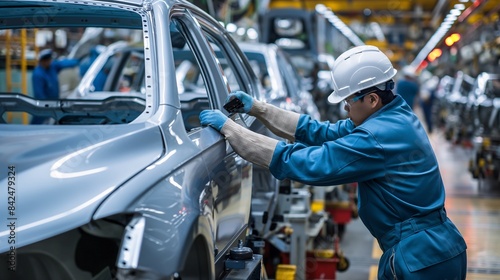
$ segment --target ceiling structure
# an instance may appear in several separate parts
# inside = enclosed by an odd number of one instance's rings
[[[462,33],[462,39],[472,32],[480,25],[494,21],[499,21],[500,1],[496,0],[323,0],[268,0],[267,9],[280,8],[293,8],[304,9],[314,11],[317,4],[322,4],[328,8],[360,37],[365,44],[375,45],[384,50],[393,61],[403,61],[408,64],[420,62],[422,56],[424,59],[434,46],[426,46],[426,43],[432,43],[436,46],[440,46],[448,34],[455,32]],[[449,20],[448,15],[450,11],[458,8],[460,12],[446,30],[440,30],[444,21]],[[434,38],[432,42],[428,42],[439,29],[442,34],[440,38]]]

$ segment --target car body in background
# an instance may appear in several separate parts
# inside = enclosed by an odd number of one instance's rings
[[[473,104],[471,105],[474,119],[474,132],[471,140],[472,148],[471,158],[469,164],[469,170],[474,178],[478,180],[478,184],[480,187],[484,184],[488,185],[491,184],[497,186],[500,182],[500,87],[500,75],[494,73],[482,72],[477,77],[470,95],[474,95],[469,99],[473,100]]]
[[[318,68],[317,75],[318,79],[317,86],[319,91],[324,95],[326,99],[333,90],[333,80],[332,71],[335,60],[334,56],[330,54],[324,53],[319,53],[317,57],[317,62]]]
[[[249,43],[241,42],[238,44],[247,57],[255,73],[260,80],[265,91],[264,95],[267,101],[280,108],[310,115],[314,119],[320,120],[319,111],[310,92],[305,89],[302,78],[286,53],[275,44],[255,43]]]
[[[477,136],[492,137],[500,138],[500,75],[495,73],[490,73],[484,72],[479,74],[470,93],[471,97],[470,99],[472,104],[470,105],[473,112],[475,132],[473,133]]]
[[[454,78],[448,75],[445,75],[440,79],[437,87],[435,93],[435,100],[433,112],[433,117],[438,127],[444,127],[446,124],[446,115],[447,117],[449,107],[448,106],[447,99],[452,90],[454,82]]]
[[[326,53],[319,53],[317,57],[316,68],[317,66],[316,80],[313,84],[315,85],[313,92],[312,92],[315,102],[319,109],[322,120],[328,120],[334,123],[341,119],[346,119],[347,114],[342,103],[336,104],[332,104],[328,102],[327,98],[333,91],[333,80],[332,71],[335,60],[333,55]]]
[[[106,29],[121,28],[142,31],[143,42],[124,53],[108,48],[114,63],[93,64],[87,75],[109,71],[103,84],[98,85],[95,79],[83,79],[84,85],[70,99],[50,100],[37,100],[18,93],[0,93],[0,164],[12,174],[0,180],[15,200],[15,209],[6,198],[0,202],[2,210],[11,206],[15,227],[0,230],[2,263],[6,264],[9,257],[14,253],[17,265],[0,265],[1,279],[188,279],[216,279],[227,272],[224,263],[230,250],[247,237],[250,231],[251,207],[249,198],[255,183],[254,166],[237,155],[221,134],[210,127],[202,127],[190,121],[203,109],[221,109],[230,91],[241,90],[263,101],[261,87],[247,60],[235,42],[217,21],[195,6],[185,1],[168,0],[160,1],[75,1],[56,0],[52,1],[0,1],[0,11],[3,15],[1,29],[101,27]],[[199,70],[202,83],[192,92],[179,84],[175,74],[183,66],[175,63],[177,49],[191,54]],[[21,113],[51,118],[53,125],[28,125],[9,122],[8,116]],[[260,133],[262,128],[255,118],[246,114],[235,114],[230,117],[238,123]],[[221,53],[228,68],[223,71],[216,53]],[[37,21],[39,13],[50,15],[50,21]],[[15,232],[15,247],[6,241]],[[278,185],[272,178],[266,183]]]
[[[458,143],[469,136],[471,132],[469,128],[470,128],[471,121],[467,105],[469,101],[469,94],[474,83],[474,78],[459,70],[456,74],[451,92],[447,96],[447,112],[445,130],[445,135],[446,139],[456,143]]]

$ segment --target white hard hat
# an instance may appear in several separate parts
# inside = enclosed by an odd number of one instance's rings
[[[38,60],[44,60],[42,59],[52,58],[53,54],[53,51],[50,49],[44,49],[40,51],[38,55]]]
[[[332,71],[333,85],[334,91],[328,96],[328,101],[335,104],[340,102],[349,96],[355,93],[368,88],[376,86],[382,90],[391,89],[386,86],[386,82],[390,81],[396,75],[397,71],[393,66],[388,57],[375,46],[364,45],[352,48],[343,53],[336,59]]]

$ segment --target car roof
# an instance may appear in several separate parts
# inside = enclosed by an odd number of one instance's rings
[[[34,27],[44,27],[67,26],[74,23],[74,19],[72,15],[77,14],[88,19],[84,22],[80,22],[79,26],[87,25],[92,26],[98,25],[101,27],[126,28],[136,28],[141,26],[137,14],[142,8],[143,0],[105,1],[88,0],[84,2],[77,2],[73,3],[68,1],[61,2],[51,1],[52,2],[45,1],[20,0],[16,1],[0,1],[0,10],[3,8],[8,8],[9,13],[2,13],[2,25],[14,28],[21,28],[27,25]],[[35,9],[41,17],[32,17]],[[110,5],[113,1],[118,5]],[[113,20],[108,19],[112,16]],[[45,18],[51,18],[47,21]],[[39,20],[43,18],[46,20]]]

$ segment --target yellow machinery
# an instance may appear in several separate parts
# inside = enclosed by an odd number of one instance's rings
[[[13,33],[12,30],[6,30],[6,33],[2,36],[0,36],[0,41],[4,47],[5,55],[5,66],[6,92],[19,92],[24,94],[28,94],[27,84],[28,86],[28,66],[36,66],[37,61],[36,57],[38,54],[38,48],[35,43],[37,29],[21,29],[19,33]],[[28,124],[28,116],[26,113],[22,113],[21,120],[23,124]],[[35,55],[32,59],[28,59],[27,53],[30,49],[34,51]],[[13,113],[7,113],[7,122],[12,122],[14,118]],[[14,81],[14,75],[17,71],[20,75],[20,81]]]

